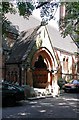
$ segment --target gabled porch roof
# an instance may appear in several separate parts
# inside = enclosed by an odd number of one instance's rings
[[[21,32],[20,36],[19,36],[14,45],[12,49],[12,52],[9,59],[8,59],[7,63],[17,63],[21,62],[26,59],[26,58],[31,50],[35,42],[35,39],[37,35],[36,33],[37,31],[40,27],[41,26],[37,26],[37,27],[30,29],[27,31],[25,31]]]

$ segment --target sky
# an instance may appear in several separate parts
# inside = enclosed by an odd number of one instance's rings
[[[54,21],[53,19],[48,22],[48,24],[49,24],[57,29],[59,28],[58,22],[59,20],[59,6],[58,8],[54,17],[55,17]],[[37,9],[33,11],[33,16],[40,20],[41,20],[40,13],[40,9]]]
[[[36,21],[36,20],[33,19],[33,24],[32,23],[30,24],[30,19],[31,19],[31,16],[29,17],[29,20],[26,19],[23,19],[23,17],[18,15],[11,15],[11,14],[6,15],[8,16],[9,20],[13,23],[13,25],[18,26],[20,31],[26,30],[25,29],[28,29],[31,28],[31,25],[33,27],[35,26],[34,20],[36,22],[36,24],[39,24],[39,22]],[[51,20],[47,23],[55,28],[58,30],[59,27],[58,22],[59,21],[59,8],[58,8],[54,17],[55,17],[55,20]],[[37,19],[40,20],[40,24],[42,20],[40,16],[40,9],[35,9],[32,14],[32,16]],[[18,22],[17,19],[18,19]],[[32,24],[32,25],[31,24]]]

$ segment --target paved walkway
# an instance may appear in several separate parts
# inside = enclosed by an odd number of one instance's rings
[[[34,100],[28,100],[20,102],[20,105],[15,105],[17,106],[4,108],[3,109],[2,113],[3,112],[2,116],[3,114],[3,118],[25,118],[27,120],[26,118],[28,118],[30,120],[32,118],[36,118],[36,119],[40,118],[44,120],[46,118],[57,118],[55,119],[63,118],[63,119],[64,120],[64,118],[69,118],[69,119],[72,118],[74,120],[77,118],[78,118],[78,112],[79,114],[78,107],[78,98],[76,94],[61,94],[61,96],[54,98],[50,96],[50,97],[42,99]]]

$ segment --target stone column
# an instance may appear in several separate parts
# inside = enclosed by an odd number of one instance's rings
[[[54,75],[54,79],[52,81],[53,93],[52,95],[54,96],[52,97],[59,96],[59,87],[57,83],[58,77],[58,73],[55,73]]]
[[[33,86],[33,80],[32,71],[29,67],[27,70],[27,85],[31,86],[30,87],[30,97],[34,97],[35,96],[35,92]]]

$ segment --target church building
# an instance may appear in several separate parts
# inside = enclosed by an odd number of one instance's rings
[[[47,25],[43,26],[40,21],[35,18],[31,16],[29,20],[26,20],[18,15],[14,14],[16,15],[12,15],[15,24],[15,21],[20,23],[20,26],[24,28],[21,32],[13,46],[12,49],[11,53],[6,63],[6,77],[5,75],[6,80],[10,80],[10,81],[15,83],[16,82],[20,84],[18,85],[28,85],[34,88],[42,88],[44,89],[48,87],[49,86],[53,87],[53,83],[58,80],[61,79],[67,80],[74,79],[79,79],[79,55],[78,57],[75,53],[79,52],[79,50],[74,42],[71,38],[72,37],[68,36],[64,38],[61,35],[59,31],[52,26],[51,25]],[[10,16],[9,16],[10,18],[12,17]]]

